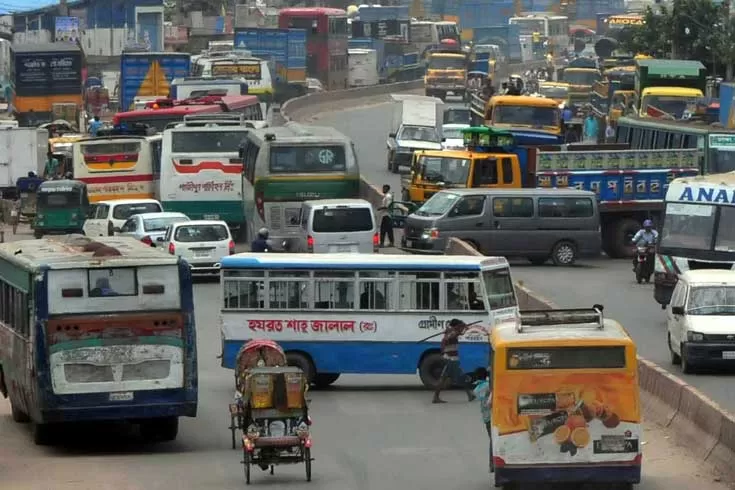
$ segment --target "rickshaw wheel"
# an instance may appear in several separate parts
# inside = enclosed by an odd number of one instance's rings
[[[307,482],[310,482],[312,478],[312,470],[310,448],[304,448],[303,453],[305,462],[305,466],[306,478]]]
[[[243,460],[245,476],[246,484],[250,485],[251,481],[251,459],[250,455],[248,451],[244,449],[243,452],[244,457]]]

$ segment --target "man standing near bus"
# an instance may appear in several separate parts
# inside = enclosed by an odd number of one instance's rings
[[[456,384],[461,385],[464,389],[470,402],[476,398],[462,372],[460,366],[458,346],[459,346],[459,338],[465,333],[467,326],[464,322],[458,319],[452,319],[447,329],[444,334],[441,344],[441,352],[445,362],[441,375],[434,393],[432,403],[446,403],[440,397],[440,393],[442,389],[450,380]]]
[[[385,246],[385,239],[387,234],[390,247],[394,247],[394,237],[392,220],[390,217],[390,208],[393,203],[393,196],[390,190],[390,185],[384,184],[382,190],[384,196],[381,205],[378,209],[380,220],[380,246],[381,248]]]

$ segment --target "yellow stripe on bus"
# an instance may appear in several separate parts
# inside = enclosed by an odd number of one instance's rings
[[[115,162],[111,164],[109,163],[85,163],[86,167],[91,171],[98,172],[112,172],[125,171],[133,169],[137,165],[137,161],[133,162]]]
[[[89,195],[89,201],[93,203],[103,201],[123,199],[151,199],[155,198],[154,193],[144,193],[105,193],[93,194]]]

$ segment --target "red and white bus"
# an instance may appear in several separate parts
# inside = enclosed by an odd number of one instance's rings
[[[136,124],[143,124],[154,128],[161,133],[169,124],[183,122],[186,115],[194,115],[228,113],[242,113],[247,121],[260,122],[265,127],[266,117],[256,96],[246,95],[244,96],[207,96],[182,100],[162,99],[147,103],[145,109],[117,113],[112,120],[115,127],[124,125],[131,127]]]
[[[348,31],[347,14],[345,10],[332,8],[286,8],[279,11],[279,28],[305,29],[307,34],[306,53],[306,71],[308,77],[319,79],[327,90],[344,89],[348,87]]]

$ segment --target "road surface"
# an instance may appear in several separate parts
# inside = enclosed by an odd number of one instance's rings
[[[665,312],[653,301],[653,285],[639,285],[635,282],[631,262],[627,260],[613,260],[602,257],[598,260],[588,260],[573,268],[560,268],[549,265],[539,267],[531,266],[525,261],[513,262],[515,276],[533,290],[552,300],[562,307],[589,307],[595,303],[604,303],[607,315],[620,321],[629,331],[638,345],[640,355],[660,365],[700,389],[728,410],[735,412],[735,379],[732,372],[716,372],[684,376],[679,368],[671,365],[666,340]],[[392,186],[395,196],[400,196],[400,177],[387,171],[385,144],[391,120],[391,112],[389,103],[318,115],[313,118],[315,124],[323,124],[338,128],[355,140],[362,174],[372,183],[379,186],[386,183]]]

